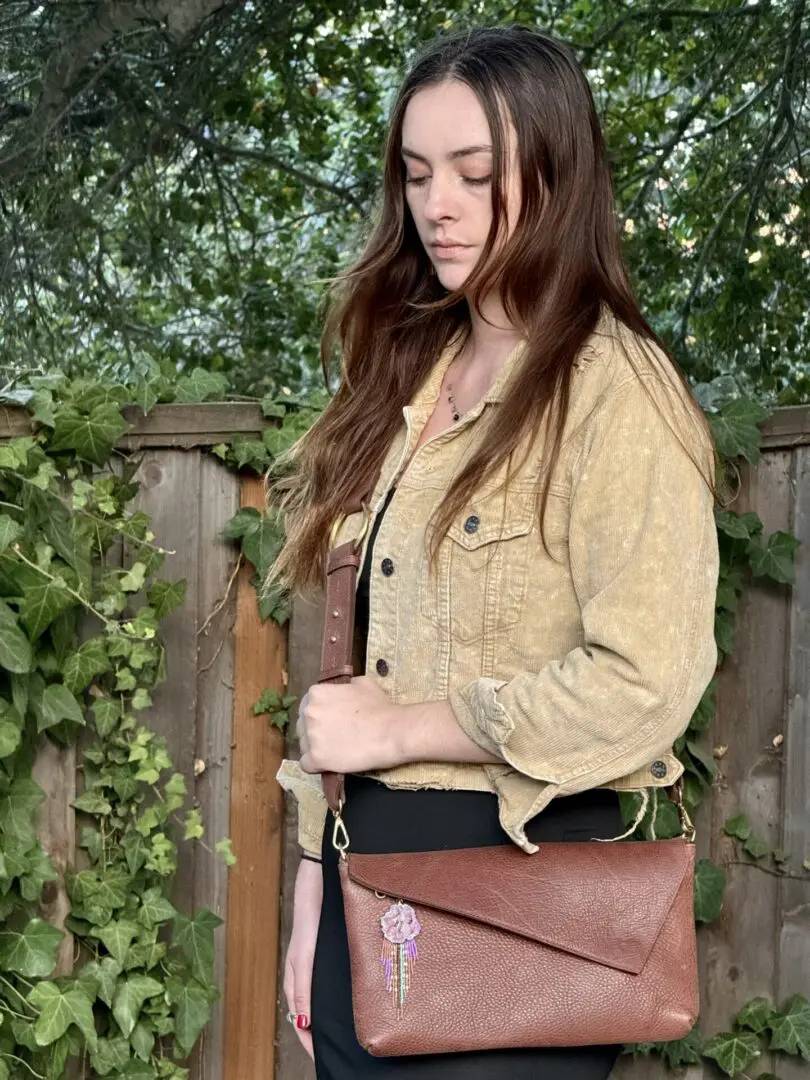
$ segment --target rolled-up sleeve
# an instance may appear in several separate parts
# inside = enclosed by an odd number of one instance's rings
[[[521,672],[507,680],[481,677],[452,690],[448,699],[458,721],[470,738],[524,775],[574,792],[601,784],[638,770],[669,748],[686,727],[717,666],[714,617],[719,561],[712,492],[635,375],[610,392],[592,413],[573,464],[568,538],[571,579],[580,605],[583,643],[539,670]],[[684,424],[674,408],[669,418],[703,469],[713,475],[713,448],[695,419]],[[650,375],[643,377],[665,415],[677,392]]]
[[[323,833],[328,807],[322,787],[320,774],[307,774],[301,768],[299,762],[291,759],[284,759],[276,775],[276,779],[284,790],[290,792],[297,801],[298,820],[297,835],[299,846],[308,854],[320,856]]]

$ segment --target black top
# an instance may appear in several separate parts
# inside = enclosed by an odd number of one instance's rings
[[[360,651],[356,666],[356,674],[363,674],[365,670],[365,656],[369,617],[369,582],[373,557],[373,548],[377,533],[385,512],[396,489],[392,487],[388,493],[384,503],[374,521],[368,543],[364,562],[357,584],[355,614],[355,643]]]

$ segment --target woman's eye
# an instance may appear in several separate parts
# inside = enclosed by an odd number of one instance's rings
[[[478,186],[482,186],[491,182],[491,175],[484,177],[461,177],[465,182],[471,185]],[[405,183],[416,186],[421,186],[430,178],[426,177],[406,177]]]

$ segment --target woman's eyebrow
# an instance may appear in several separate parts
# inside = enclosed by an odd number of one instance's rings
[[[492,145],[478,145],[470,146],[455,150],[446,155],[448,160],[455,160],[467,156],[483,152],[492,153]],[[429,166],[430,163],[427,158],[404,146],[401,149],[402,156],[415,159]]]

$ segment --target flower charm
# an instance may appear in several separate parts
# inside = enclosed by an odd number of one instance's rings
[[[413,940],[419,933],[421,928],[414,910],[410,905],[401,902],[392,905],[383,915],[380,920],[385,939],[393,944],[400,945]]]
[[[384,940],[381,955],[381,961],[385,976],[387,990],[391,994],[398,1011],[404,1006],[410,984],[413,964],[419,958],[415,939],[422,930],[414,909],[409,905],[401,901],[391,905],[380,919]]]

